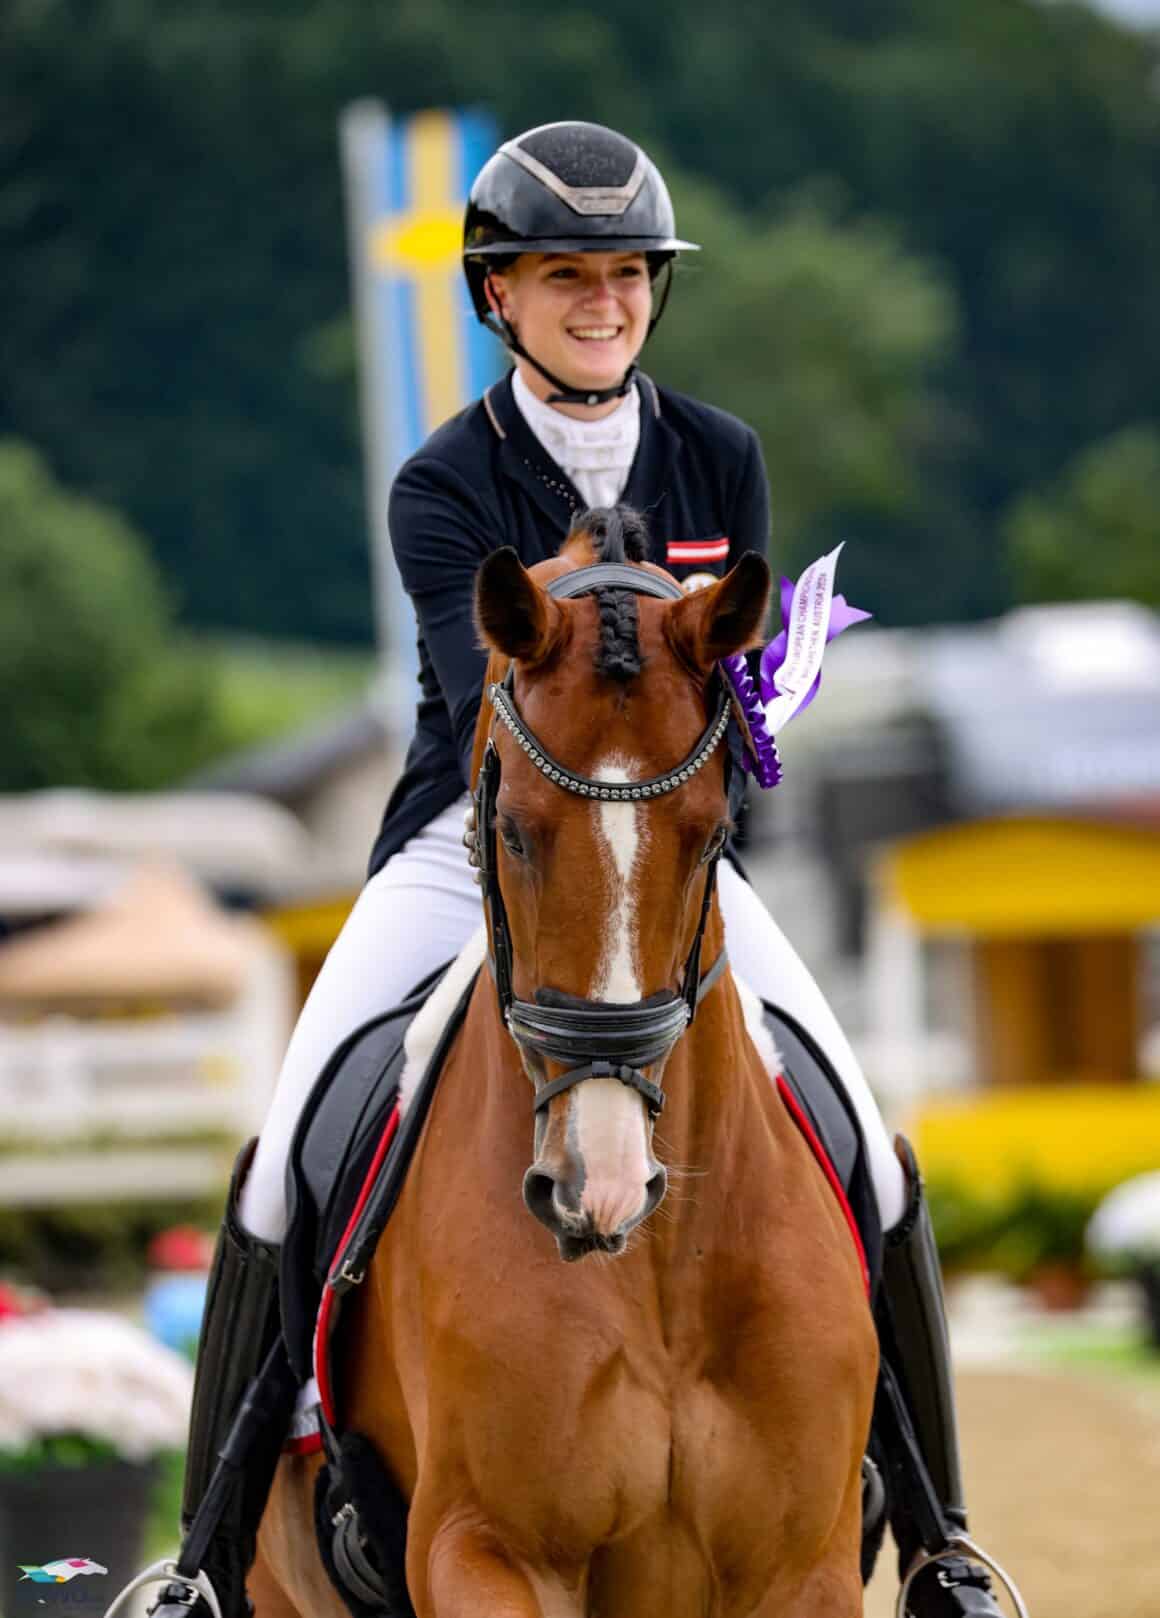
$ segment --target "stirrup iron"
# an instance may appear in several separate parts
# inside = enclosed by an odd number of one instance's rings
[[[910,1591],[917,1577],[929,1567],[953,1559],[964,1557],[982,1564],[996,1578],[1013,1602],[1018,1618],[1029,1618],[1029,1613],[1020,1591],[1004,1568],[966,1533],[958,1533],[949,1538],[945,1547],[932,1552],[921,1549],[917,1552],[900,1589],[895,1611],[895,1618],[907,1618],[907,1602]]]
[[[136,1591],[150,1584],[167,1583],[175,1588],[172,1596],[165,1592],[169,1599],[159,1601],[149,1612],[156,1612],[165,1607],[180,1606],[191,1612],[199,1598],[204,1600],[213,1618],[222,1618],[220,1604],[212,1582],[204,1572],[199,1571],[193,1579],[187,1579],[178,1572],[177,1562],[171,1558],[165,1558],[151,1565],[133,1578],[121,1591],[107,1609],[104,1618],[114,1618]],[[183,1593],[179,1596],[175,1587],[181,1587]]]

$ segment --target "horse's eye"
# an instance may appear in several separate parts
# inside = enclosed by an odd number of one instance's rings
[[[723,824],[718,826],[714,832],[701,857],[700,864],[706,864],[723,850],[726,841],[729,828]]]
[[[499,834],[505,848],[514,856],[522,858],[526,856],[526,850],[520,836],[518,828],[514,821],[504,818],[499,822]]]

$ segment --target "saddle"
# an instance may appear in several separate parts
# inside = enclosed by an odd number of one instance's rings
[[[401,1097],[400,1083],[407,1065],[406,1032],[451,968],[445,966],[418,985],[405,1001],[359,1028],[340,1046],[317,1079],[293,1140],[286,1182],[290,1220],[280,1262],[283,1327],[289,1359],[302,1385],[317,1377],[319,1441],[292,1447],[326,1449],[327,1463],[317,1483],[316,1518],[322,1560],[353,1618],[412,1618],[403,1571],[407,1505],[372,1445],[358,1433],[339,1431],[331,1372],[331,1348],[343,1296],[362,1279],[400,1193],[448,1053],[462,1024],[478,973],[474,974],[453,1006],[420,1077],[408,1073],[407,1093]],[[861,1126],[836,1074],[806,1030],[785,1012],[765,1004],[764,1019],[784,1060],[777,1091],[817,1158],[841,1206],[859,1254],[868,1295],[873,1300],[881,1273],[882,1235]]]
[[[419,983],[401,1003],[357,1028],[337,1049],[319,1075],[299,1119],[287,1167],[288,1227],[281,1254],[280,1288],[283,1332],[290,1362],[302,1385],[312,1377],[315,1332],[326,1285],[332,1274],[342,1292],[359,1282],[400,1192],[447,1055],[463,1021],[477,974],[473,975],[451,1011],[414,1095],[400,1108],[400,1084],[407,1058],[405,1044],[408,1031],[453,964],[448,962]]]

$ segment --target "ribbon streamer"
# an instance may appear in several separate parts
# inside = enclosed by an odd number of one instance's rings
[[[763,788],[773,787],[782,779],[775,738],[779,730],[811,704],[820,686],[822,662],[826,646],[844,630],[873,616],[868,612],[850,606],[843,595],[833,593],[837,564],[843,545],[812,563],[796,582],[781,578],[780,599],[783,628],[761,652],[758,669],[759,692],[756,688],[743,653],[721,660],[721,667],[732,689],[735,709],[746,742],[742,763]]]

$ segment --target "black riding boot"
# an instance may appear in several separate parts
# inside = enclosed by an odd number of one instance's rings
[[[900,1576],[904,1578],[919,1557],[945,1550],[948,1542],[967,1532],[948,1342],[938,1255],[917,1164],[909,1144],[900,1136],[895,1143],[908,1180],[908,1206],[902,1222],[886,1234],[882,1283],[877,1310],[884,1385],[890,1377],[902,1400],[880,1393],[878,1425],[887,1441],[893,1498],[891,1524],[899,1549]],[[985,1568],[965,1554],[933,1562],[916,1575],[908,1593],[908,1618],[1002,1618]],[[914,1465],[915,1450],[922,1466]]]
[[[207,1575],[216,1592],[223,1618],[248,1618],[245,1578],[255,1554],[257,1533],[297,1392],[282,1347],[278,1297],[279,1249],[248,1234],[237,1215],[237,1196],[254,1149],[251,1141],[237,1158],[210,1276],[198,1348],[182,1504],[183,1545],[176,1564],[180,1577],[192,1580],[198,1571]],[[196,1618],[208,1618],[208,1608],[190,1584],[170,1583],[150,1611],[158,1618],[187,1618],[193,1606]]]

